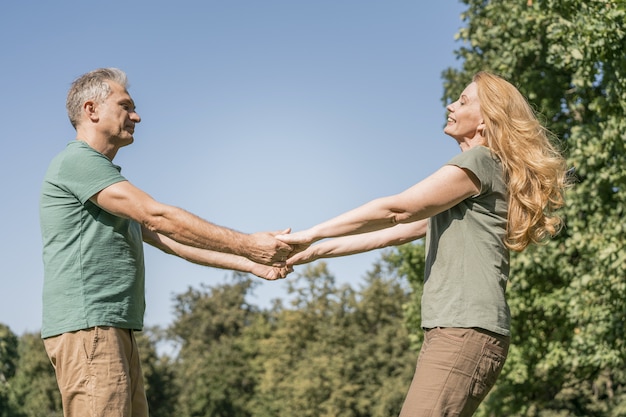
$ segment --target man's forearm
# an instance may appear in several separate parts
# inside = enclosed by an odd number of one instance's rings
[[[182,244],[164,235],[142,228],[143,241],[165,252],[179,257],[193,263],[205,266],[231,270],[247,273],[251,273],[265,279],[272,280],[285,277],[289,271],[287,267],[274,267],[257,263],[247,258],[229,253],[219,252],[203,249]]]
[[[169,206],[165,206],[162,212],[151,218],[150,223],[144,226],[150,230],[164,235],[184,245],[220,252],[248,257],[250,253],[251,239],[249,235],[224,227],[216,225],[180,208]]]
[[[246,234],[208,222],[195,215],[176,207],[162,205],[159,212],[151,217],[150,223],[143,226],[155,232],[160,233],[184,245],[220,252],[242,256],[260,264],[277,266],[282,265],[291,251],[291,247],[286,243],[279,241],[275,238],[276,233],[265,232]]]
[[[213,224],[199,217],[180,208],[160,203],[141,190],[126,181],[122,181],[107,187],[90,198],[93,202],[114,215],[133,219],[138,222],[146,229],[166,236],[184,245],[243,256],[253,261],[268,265],[273,265],[283,261],[291,251],[291,247],[287,244],[279,241],[275,238],[276,233],[264,233],[244,234],[231,229]]]

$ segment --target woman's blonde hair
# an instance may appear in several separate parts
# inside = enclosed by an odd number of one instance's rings
[[[490,149],[502,162],[509,195],[509,206],[506,238],[505,243],[510,250],[521,251],[532,243],[541,243],[547,238],[556,235],[562,226],[562,219],[554,212],[564,204],[564,192],[567,180],[567,167],[564,159],[552,141],[554,137],[539,121],[530,105],[521,93],[510,83],[498,76],[485,72],[480,72],[475,75],[473,80],[477,85],[480,107],[485,126],[483,134]]]

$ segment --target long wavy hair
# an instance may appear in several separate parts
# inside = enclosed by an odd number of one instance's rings
[[[562,219],[554,212],[564,205],[564,193],[567,186],[567,164],[554,143],[556,137],[541,124],[532,108],[522,94],[511,84],[499,76],[485,72],[478,72],[473,79],[477,86],[481,112],[484,119],[485,127],[483,134],[491,151],[501,160],[508,189],[509,209],[505,243],[510,250],[521,251],[532,243],[540,243],[557,234],[563,225]]]

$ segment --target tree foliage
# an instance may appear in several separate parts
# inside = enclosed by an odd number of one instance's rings
[[[334,278],[326,268],[326,264],[322,262],[307,267],[292,283],[290,292],[295,295],[291,308],[275,311],[271,335],[264,342],[260,361],[263,369],[254,416],[290,416],[294,415],[324,417],[392,416],[398,414],[412,375],[416,353],[410,350],[407,334],[403,324],[402,306],[409,296],[399,282],[381,276],[381,269],[378,264],[366,279],[367,285],[360,293],[348,287],[335,287]]]
[[[500,74],[520,88],[561,141],[561,147],[576,172],[576,182],[567,195],[567,203],[562,213],[567,225],[556,239],[514,255],[508,292],[512,315],[512,349],[499,381],[477,413],[483,416],[626,416],[626,236],[624,223],[626,192],[626,3],[622,0],[462,0],[467,6],[458,38],[462,46],[456,51],[462,66],[444,71],[444,102],[456,98],[477,70],[487,70]],[[367,275],[363,288],[339,287],[323,262],[313,264],[288,279],[291,301],[287,307],[278,301],[271,310],[262,310],[245,301],[253,286],[248,277],[235,275],[232,284],[192,289],[175,297],[175,321],[166,329],[149,329],[138,337],[152,416],[197,416],[262,417],[300,416],[379,417],[397,415],[410,382],[422,338],[420,310],[424,268],[424,246],[419,242],[387,251]],[[52,369],[38,334],[17,336],[0,323],[0,417],[60,416],[60,401]],[[158,353],[161,342],[177,348],[168,354]]]
[[[18,349],[18,337],[6,325],[0,324],[0,417],[12,417],[17,415],[10,402],[10,395],[11,389],[10,380],[15,375],[17,363],[19,358]]]
[[[463,68],[445,70],[445,101],[455,98],[476,71],[487,70],[500,74],[519,87],[544,118],[547,125],[562,141],[562,147],[569,162],[576,170],[576,182],[567,195],[567,204],[562,213],[567,225],[560,236],[547,245],[531,248],[513,258],[509,300],[513,316],[513,346],[501,380],[483,408],[484,415],[517,415],[550,416],[565,415],[598,416],[625,415],[626,395],[624,372],[626,365],[625,325],[626,307],[626,237],[624,221],[626,197],[626,39],[626,3],[622,1],[594,0],[545,0],[503,1],[464,0],[469,7],[463,16],[466,26],[457,34],[463,45],[457,52]]]
[[[423,334],[421,324],[421,300],[423,291],[425,268],[425,248],[422,241],[406,244],[398,247],[393,250],[388,252],[383,255],[384,260],[400,279],[406,279],[411,289],[408,300],[404,303],[403,308],[405,319],[405,325],[408,331],[412,350],[419,352],[423,341]]]
[[[181,344],[176,367],[179,393],[177,408],[177,415],[192,416],[250,416],[246,406],[255,389],[257,378],[249,364],[254,355],[254,347],[247,346],[243,333],[248,326],[255,321],[259,313],[257,308],[247,303],[245,298],[252,284],[250,280],[239,278],[234,284],[210,288],[203,286],[201,290],[188,289],[189,291],[176,297],[176,319],[170,330],[171,335]]]
[[[150,410],[153,417],[177,415],[183,417],[212,416],[246,417],[293,416],[391,417],[398,414],[413,373],[417,352],[411,347],[404,321],[404,309],[410,298],[410,291],[398,274],[398,267],[386,259],[373,266],[359,291],[347,285],[338,287],[323,262],[310,265],[287,281],[291,298],[287,307],[278,301],[271,309],[263,310],[245,301],[254,285],[249,277],[235,274],[230,284],[192,288],[174,299],[175,320],[167,329],[149,328],[137,335]],[[0,327],[0,344],[7,383],[0,386],[8,405],[2,404],[2,417],[61,416],[60,399],[53,371],[38,334],[27,334],[18,338],[7,328]],[[169,348],[166,353],[158,349],[164,341]]]
[[[11,415],[15,417],[56,417],[62,415],[61,408],[61,399],[59,394],[53,369],[43,347],[43,343],[39,335],[26,333],[18,339],[18,359],[16,363],[14,376],[9,381],[9,410],[13,410]]]
[[[151,417],[169,417],[175,415],[175,406],[178,393],[175,375],[173,359],[166,353],[159,354],[158,347],[160,343],[167,343],[167,336],[164,330],[158,327],[145,328],[143,332],[135,333],[141,360],[147,399],[149,404],[150,414]]]

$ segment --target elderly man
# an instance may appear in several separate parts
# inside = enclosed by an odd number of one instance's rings
[[[213,224],[179,208],[157,202],[121,175],[121,168],[112,162],[120,148],[132,143],[135,126],[141,119],[127,90],[127,77],[123,71],[111,67],[90,72],[76,79],[70,88],[67,99],[68,116],[78,135],[51,163],[43,181],[40,206],[44,266],[43,313],[42,337],[49,357],[55,369],[65,416],[83,417],[94,416],[149,416],[134,331],[142,329],[145,306],[143,242],[197,264],[249,272],[266,279],[284,278],[288,271],[284,263],[291,250],[290,246],[274,238],[277,233],[244,234]]]

